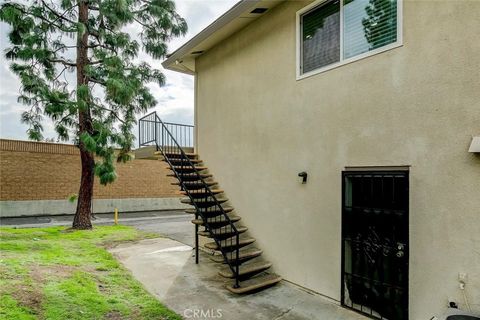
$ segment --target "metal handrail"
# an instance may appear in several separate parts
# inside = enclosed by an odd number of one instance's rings
[[[164,124],[169,125],[174,125],[178,126],[191,127],[192,127],[193,129],[194,125],[183,124],[168,122],[163,122]]]
[[[158,131],[156,118],[157,116],[155,112],[152,112],[139,119],[138,126],[138,139],[139,147],[152,145],[155,144],[155,140],[157,139]],[[194,144],[194,125],[184,124],[169,122],[164,122],[164,123],[172,134],[176,136],[178,144],[182,147],[193,148]]]
[[[154,142],[157,149],[161,151],[164,157],[180,183],[181,188],[185,191],[196,211],[195,216],[197,220],[200,215],[209,234],[213,238],[225,261],[235,276],[235,287],[239,287],[239,252],[240,248],[239,233],[237,228],[226,213],[217,198],[201,175],[200,171],[195,166],[191,161],[166,125],[171,123],[165,123],[157,116],[156,112],[152,112],[139,120],[139,128],[141,122],[146,123],[155,123],[154,131],[155,135],[153,140],[148,137],[149,140],[144,140],[139,129],[139,145],[145,145]],[[226,231],[227,226],[231,228],[234,237],[230,237],[230,244],[233,249],[233,238],[235,238],[236,246],[233,251],[227,252],[221,244],[221,240],[214,233],[209,219],[199,207],[194,196],[196,192],[192,192],[186,185],[184,180],[176,169],[167,155],[168,149],[177,151],[180,156],[181,162],[180,168],[183,173],[186,168],[195,174],[198,182],[201,187],[193,190],[205,190],[204,195],[205,202],[209,199],[214,204],[204,209],[208,212],[208,208],[215,207],[221,214],[214,217],[216,223],[218,216],[223,218],[226,224],[218,229]],[[195,225],[196,259],[196,263],[198,263],[198,224]],[[236,263],[234,264],[229,260],[235,253]],[[165,144],[166,138],[170,138],[172,145]],[[161,133],[161,137],[156,126],[160,124]],[[148,120],[153,116],[155,120]],[[228,239],[224,239],[225,243]],[[189,125],[184,126],[194,127]]]

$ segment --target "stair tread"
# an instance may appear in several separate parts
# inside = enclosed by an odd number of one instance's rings
[[[201,198],[195,199],[194,200],[197,204],[208,203],[213,203],[214,201],[214,199],[210,197],[206,200]],[[182,203],[187,204],[192,204],[192,202],[190,198],[182,198],[181,201]],[[221,199],[216,199],[218,203],[219,202],[220,203],[228,201],[228,199],[224,198],[219,198]]]
[[[224,226],[212,227],[212,228],[215,233],[220,230],[227,230],[231,229],[231,226],[228,225]],[[247,230],[249,229],[245,226],[239,226],[235,225],[235,226],[238,232],[239,231],[243,232]]]
[[[195,182],[188,181],[184,181],[184,185],[188,187],[188,186],[192,186],[194,187],[199,186],[203,186],[204,184],[200,182],[194,181]],[[209,186],[215,185],[219,183],[215,181],[205,181],[205,183]],[[182,184],[178,181],[170,183],[173,185],[180,185]]]
[[[254,258],[260,256],[263,252],[263,251],[257,248],[250,248],[248,249],[239,251],[239,260],[244,260]],[[217,256],[211,256],[210,259],[218,263],[223,263],[224,259],[223,255],[219,255]],[[232,261],[236,261],[236,257],[233,256],[233,258],[228,260]]]
[[[189,165],[185,166],[178,166],[174,165],[171,168],[170,166],[166,167],[166,169],[175,170],[189,170],[193,169],[193,167]],[[208,169],[208,167],[204,166],[199,166],[195,165],[194,168],[198,171],[200,171]]]
[[[194,214],[196,213],[196,209],[194,208],[188,208],[190,209],[186,209],[185,212],[190,214]],[[232,207],[222,207],[224,212],[227,213],[232,211],[235,209]],[[208,214],[208,212],[214,212],[218,210],[211,210],[206,212],[204,212]]]
[[[279,275],[273,274],[267,274],[255,277],[240,283],[240,287],[235,289],[233,285],[228,285],[227,288],[230,292],[237,294],[242,294],[250,292],[259,290],[273,285],[281,281],[283,279]]]
[[[179,156],[183,154],[180,152],[165,152],[165,155],[175,156]],[[189,157],[198,157],[198,154],[196,153],[186,152],[182,153]],[[160,151],[158,151],[153,153],[156,155],[162,155],[164,154]]]
[[[195,202],[207,202],[214,201],[213,197],[209,196],[205,198],[202,198],[194,199]],[[228,201],[228,199],[226,198],[216,198],[217,201]],[[191,199],[187,197],[185,198],[181,198],[181,201],[190,201]]]
[[[212,177],[212,174],[202,173],[194,173],[196,174],[189,173],[185,174],[183,173],[179,173],[179,175],[185,178],[186,177],[194,178],[198,178],[198,176],[199,174],[201,178],[207,178]],[[167,176],[171,177],[175,177],[177,176],[173,173],[169,173],[171,174],[167,174]],[[200,179],[195,180],[196,181]]]
[[[220,246],[223,248],[228,248],[233,246],[234,244],[236,247],[236,240],[231,241],[230,239],[228,239],[220,241]],[[241,239],[239,240],[239,244],[245,246],[249,244],[254,243],[256,240],[253,238],[244,238],[246,239]],[[204,245],[206,248],[214,250],[218,250],[219,248],[216,242],[209,242]]]
[[[200,159],[190,159],[189,157],[188,161],[184,158],[169,158],[169,160],[171,163],[188,162],[186,163],[190,162],[194,164],[198,163],[202,163],[204,161]],[[162,156],[158,156],[158,158],[164,158],[161,160],[167,162],[167,160]]]
[[[232,233],[234,232],[232,228],[228,226],[229,227],[223,227],[215,229],[212,231],[216,236],[220,236]],[[240,227],[236,227],[238,233],[242,233],[247,231],[249,229],[246,227],[242,226]],[[206,231],[199,231],[198,234],[202,236],[210,237],[211,236],[210,232]]]
[[[224,190],[220,189],[210,189],[210,190],[213,194],[224,193]],[[209,194],[209,193],[204,191],[198,192],[193,191],[190,193],[195,194]],[[184,191],[179,192],[184,195],[187,195],[187,193],[188,192]]]
[[[251,262],[243,264],[239,266],[239,272],[240,276],[249,274],[265,270],[271,267],[273,263],[266,261],[259,261],[257,262]],[[223,270],[219,271],[219,274],[224,277],[229,278],[234,278],[234,274],[229,267],[225,267]]]
[[[221,219],[209,218],[208,217],[207,221],[212,224],[223,223],[227,222],[227,220],[223,217],[219,218]],[[203,219],[199,218],[201,219],[195,219],[191,221],[194,224],[203,225],[204,223]],[[239,221],[241,218],[238,216],[230,216],[229,215],[230,221],[235,222]]]

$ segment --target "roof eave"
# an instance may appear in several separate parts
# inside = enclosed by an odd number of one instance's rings
[[[247,11],[250,10],[263,0],[241,0],[230,9],[187,42],[168,56],[166,60],[162,62],[162,66],[166,69],[189,74],[195,74],[194,64],[185,61],[185,56],[191,53],[193,49],[218,31]],[[194,61],[196,57],[191,57],[188,59]],[[190,66],[184,66],[187,62]]]

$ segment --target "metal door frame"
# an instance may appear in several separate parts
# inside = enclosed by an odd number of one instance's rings
[[[356,167],[354,170],[346,168],[346,169],[342,171],[341,176],[342,181],[341,186],[341,190],[342,194],[341,199],[341,257],[341,298],[340,302],[342,307],[343,307],[361,314],[373,319],[387,319],[382,317],[378,317],[354,308],[345,304],[345,288],[344,284],[345,278],[345,243],[344,239],[345,235],[344,233],[345,205],[346,179],[348,175],[355,174],[404,174],[407,180],[407,198],[406,209],[407,207],[406,215],[407,233],[406,237],[407,259],[406,263],[407,275],[407,283],[405,288],[407,292],[407,300],[406,304],[407,312],[407,320],[409,317],[409,303],[410,305],[409,297],[410,289],[409,291],[410,261],[410,207],[410,176],[408,168],[402,167],[398,167],[398,169],[390,167],[383,169],[380,167],[367,167],[363,168]]]

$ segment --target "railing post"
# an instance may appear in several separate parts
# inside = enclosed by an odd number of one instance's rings
[[[163,123],[162,126],[162,135],[161,140],[162,144],[162,148],[165,146],[164,141],[165,132],[164,128],[165,130]]]
[[[159,150],[159,148],[157,138],[157,123],[158,125],[156,113],[155,111],[154,131],[154,138],[157,151]]]

